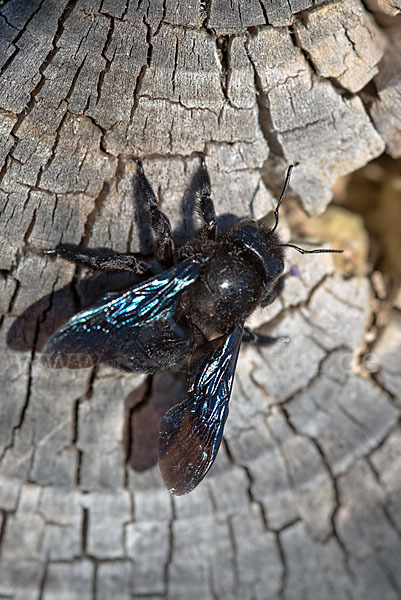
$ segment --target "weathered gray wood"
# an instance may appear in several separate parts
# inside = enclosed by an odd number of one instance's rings
[[[228,3],[223,0],[210,0],[209,4],[208,13],[207,25],[215,30],[224,32],[225,33],[243,31],[249,27],[258,26],[267,24],[277,26],[281,26],[290,25],[293,20],[293,15],[320,5],[331,4],[325,0],[278,0],[274,1],[268,0],[251,0],[250,2],[244,3],[239,0]]]
[[[386,143],[386,151],[394,158],[401,156],[401,130],[398,119],[398,115],[401,109],[400,93],[401,91],[401,23],[399,20],[394,25],[388,29],[388,46],[385,54],[381,62],[381,69],[375,78],[375,82],[378,92],[378,97],[373,100],[370,109],[370,113],[377,128]]]
[[[373,311],[371,284],[365,275],[342,280],[328,255],[303,257],[288,249],[287,268],[296,267],[301,275],[289,277],[283,294],[272,306],[251,316],[251,325],[291,340],[269,348],[242,348],[223,445],[209,477],[189,496],[173,499],[164,488],[157,466],[136,473],[126,464],[124,442],[127,435],[125,399],[145,378],[111,370],[49,371],[40,363],[40,350],[50,331],[75,311],[78,301],[90,288],[79,268],[36,252],[63,242],[150,252],[153,243],[140,209],[132,202],[135,159],[142,158],[149,178],[180,239],[192,230],[190,183],[199,163],[199,152],[206,154],[218,214],[261,215],[272,208],[288,162],[296,162],[290,192],[310,214],[323,211],[331,198],[331,188],[339,176],[352,172],[386,150],[393,156],[400,156],[401,108],[399,104],[400,66],[397,22],[373,17],[359,0],[330,2],[306,0],[279,1],[79,0],[6,0],[0,3],[0,500],[0,596],[16,600],[133,599],[255,600],[395,599],[401,597],[399,516],[401,508],[399,417],[401,404],[399,312],[393,312],[380,339],[367,338]],[[396,14],[399,2],[366,1],[373,13]],[[283,217],[279,228],[286,240],[291,236]]]
[[[383,56],[386,44],[386,39],[371,17],[363,8],[359,0],[352,0],[344,4],[341,8],[335,5],[329,5],[325,9],[312,11],[305,22],[299,21],[294,23],[294,30],[298,45],[306,52],[316,70],[317,74],[325,78],[331,78],[340,86],[352,92],[358,92],[367,84],[378,71],[377,65]]]

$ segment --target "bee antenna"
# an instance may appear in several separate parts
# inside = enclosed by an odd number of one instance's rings
[[[276,229],[278,225],[279,219],[279,209],[282,202],[285,196],[290,180],[291,175],[294,165],[290,165],[288,168],[283,188],[281,193],[276,207],[274,211],[275,223],[271,230],[272,234]]]
[[[288,247],[292,248],[296,250],[302,254],[307,254],[326,253],[343,253],[343,249],[320,249],[306,250],[295,245],[290,243],[286,244],[282,243],[278,246],[284,247]]]

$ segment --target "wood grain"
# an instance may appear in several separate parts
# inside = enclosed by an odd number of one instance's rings
[[[206,155],[218,215],[260,216],[273,207],[288,163],[296,163],[289,193],[310,215],[325,211],[337,179],[358,169],[386,150],[392,157],[401,156],[401,130],[399,38],[398,2],[293,0],[268,1],[88,0],[5,0],[0,3],[0,356],[0,596],[14,600],[137,599],[201,600],[310,599],[395,600],[401,596],[400,553],[400,328],[399,311],[395,310],[381,337],[365,342],[373,317],[372,290],[368,276],[340,277],[329,257],[287,254],[287,267],[297,267],[281,298],[251,319],[264,333],[290,337],[290,343],[263,349],[242,348],[223,445],[209,477],[190,495],[173,499],[163,486],[157,466],[137,473],[127,465],[124,450],[128,397],[145,379],[103,367],[95,370],[49,371],[40,363],[40,349],[48,335],[108,282],[38,252],[64,242],[150,253],[153,242],[132,185],[136,158],[141,158],[161,204],[181,239],[193,231],[191,185],[201,152]],[[286,240],[291,236],[283,218],[280,229]],[[367,369],[367,348],[377,362]]]

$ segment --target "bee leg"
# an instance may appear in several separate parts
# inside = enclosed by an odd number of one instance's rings
[[[245,327],[242,339],[243,342],[253,344],[259,346],[268,346],[273,344],[278,341],[283,340],[283,337],[274,337],[256,333],[256,332],[249,329],[250,328]]]
[[[43,252],[49,255],[56,255],[70,262],[95,270],[130,271],[139,274],[145,273],[151,271],[149,265],[143,261],[130,254],[119,253],[104,249],[93,249],[70,244],[60,244],[53,250]]]
[[[194,193],[199,205],[200,211],[205,224],[204,230],[208,238],[212,239],[216,239],[217,231],[217,224],[214,206],[211,196],[211,185],[204,158],[202,158],[201,167],[197,176],[194,189]]]
[[[159,209],[155,195],[143,171],[142,161],[138,161],[138,166],[137,175],[139,179],[140,188],[144,197],[145,205],[150,215],[150,224],[156,235],[157,239],[157,244],[156,257],[161,263],[173,264],[174,244],[170,222],[167,216]]]

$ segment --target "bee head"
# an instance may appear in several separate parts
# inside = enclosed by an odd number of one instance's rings
[[[265,283],[269,284],[273,282],[283,273],[284,267],[284,261],[283,252],[280,246],[280,239],[276,233],[266,229],[263,223],[250,219],[243,219],[231,227],[229,234],[232,242],[250,252],[257,261],[262,269],[264,275]]]

